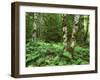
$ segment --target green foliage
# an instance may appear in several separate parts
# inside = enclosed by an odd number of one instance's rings
[[[89,62],[89,49],[88,48],[84,48],[77,46],[76,46],[74,50],[74,54],[73,59],[77,60],[76,61],[76,64],[88,64]]]
[[[66,16],[64,19],[64,14],[48,13],[31,13],[27,12],[26,15],[26,65],[27,67],[40,66],[53,66],[57,65],[61,66],[66,65],[76,65],[89,64],[89,29],[88,31],[89,25],[89,15],[88,18],[85,14],[85,16],[81,15],[80,20],[79,18],[78,24],[75,24],[75,19],[74,21],[75,15],[70,14],[66,14]],[[68,48],[69,47],[70,49],[70,44],[73,40],[72,39],[73,30],[75,25],[79,26],[77,31],[73,31],[76,32],[73,36],[75,36],[75,37],[74,41],[76,42],[75,47],[69,50],[64,48],[67,46],[63,45],[64,39],[63,41],[64,34],[63,27],[64,27],[66,26],[67,30],[66,36],[65,36],[67,40],[66,43]],[[32,37],[32,36],[35,31],[35,37]],[[65,26],[63,24],[63,23],[66,24]],[[65,22],[64,20],[65,18]],[[37,40],[34,40],[35,39]]]
[[[70,40],[72,34],[72,30],[74,25],[74,15],[70,14],[72,15],[69,14],[67,17],[67,22],[68,34],[68,40]]]
[[[62,34],[63,36],[62,31],[61,27],[62,29],[63,25],[62,27],[62,14],[55,14],[47,13],[49,14],[44,14],[45,17],[43,17],[44,19],[44,28],[45,32],[44,30],[45,41],[48,42],[53,41],[54,42],[58,42],[62,40]]]
[[[26,13],[26,34],[27,32],[26,37],[27,41],[32,37],[32,33],[33,25],[33,20],[34,18],[33,13]]]
[[[63,46],[60,44],[59,43],[57,44],[52,43],[51,45],[50,43],[38,42],[34,43],[30,42],[31,43],[27,43],[26,48],[26,63],[28,64],[26,64],[28,67],[29,63],[33,62],[33,66],[34,66],[38,65],[36,66],[50,64],[52,62],[49,61],[52,61],[53,64],[54,62],[52,60],[53,58],[55,62],[57,60],[57,56],[56,55],[60,54],[60,51],[62,54],[62,50]]]
[[[71,59],[72,58],[72,54],[70,52],[64,51],[63,56],[67,57]]]
[[[88,64],[89,62],[89,50],[78,46],[75,47],[74,51],[74,55],[71,54],[73,53],[68,52],[63,50],[63,46],[62,43],[46,43],[42,41],[38,41],[35,43],[31,41],[27,43],[26,46],[26,66],[49,66],[62,65],[60,66],[64,65],[77,64]]]

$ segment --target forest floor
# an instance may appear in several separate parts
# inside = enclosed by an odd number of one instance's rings
[[[88,48],[84,48],[77,45],[74,49],[73,54],[72,56],[72,53],[65,51],[63,49],[64,46],[63,45],[61,42],[57,43],[51,42],[52,43],[47,43],[42,41],[38,41],[34,42],[31,41],[27,43],[26,46],[26,65],[27,67],[42,66],[56,66],[71,65],[80,65],[89,64],[89,50]]]

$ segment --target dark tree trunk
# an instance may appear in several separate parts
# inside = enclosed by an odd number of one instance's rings
[[[63,17],[63,24],[62,22],[63,28],[63,41],[64,49],[66,52],[67,48],[67,45],[68,47],[67,42],[67,18],[66,20],[67,15],[64,14]]]
[[[87,40],[88,35],[89,23],[89,16],[87,16],[86,22],[87,20],[86,27],[86,31],[84,39],[85,43]]]

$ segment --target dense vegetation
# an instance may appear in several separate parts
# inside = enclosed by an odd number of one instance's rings
[[[44,13],[26,13],[26,66],[52,66],[59,65],[57,66],[70,65],[76,65],[89,64],[89,28],[89,16],[87,15],[78,15],[66,14],[62,14]]]

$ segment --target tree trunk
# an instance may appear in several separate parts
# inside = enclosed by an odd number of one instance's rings
[[[40,25],[39,24],[40,30],[40,34],[39,35],[40,39],[42,39],[43,33],[43,16],[41,15],[44,15],[40,13],[40,21],[39,19]]]
[[[78,30],[79,26],[78,27],[80,15],[75,15],[74,20],[74,26],[72,32],[71,42],[70,47],[73,49],[75,47],[76,43],[76,35],[78,34],[76,34]]]
[[[67,17],[66,19],[67,15],[63,15],[63,34],[64,32],[63,36],[63,40],[64,50],[72,53],[74,48],[76,44],[76,36],[77,32],[79,25],[78,27],[80,15],[75,15],[74,18],[74,26],[73,26],[71,39],[68,41],[68,34],[67,21]]]
[[[63,41],[64,49],[66,52],[67,49],[67,45],[68,47],[67,42],[67,23],[66,25],[67,21],[66,16],[68,16],[64,14],[63,17],[63,24],[62,22],[63,28]]]
[[[85,43],[87,41],[88,33],[89,29],[88,31],[89,27],[89,16],[87,16],[86,21],[87,22],[86,25],[86,31],[84,39]]]
[[[34,19],[33,26],[33,30],[32,35],[33,41],[36,41],[36,36],[37,38],[36,34],[37,36],[36,32],[37,22],[36,24],[37,20],[37,16],[35,12],[34,15]]]

